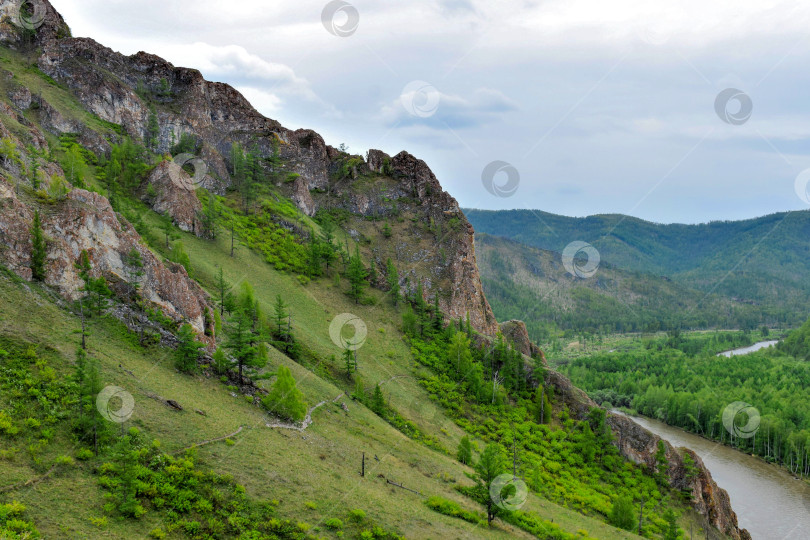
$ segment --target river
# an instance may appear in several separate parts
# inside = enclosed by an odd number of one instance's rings
[[[641,417],[632,417],[634,421],[678,447],[688,447],[699,455],[719,486],[728,491],[733,508],[737,513],[739,525],[750,532],[754,540],[805,540],[810,538],[810,488],[803,482],[794,478],[782,469],[746,454],[652,419]]]
[[[724,356],[728,357],[748,354],[757,351],[761,349],[770,347],[778,343],[778,340],[772,340],[768,341],[759,342],[749,346],[731,350],[720,353],[716,356]]]

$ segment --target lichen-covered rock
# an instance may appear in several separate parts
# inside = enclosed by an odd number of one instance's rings
[[[536,344],[532,342],[528,334],[527,327],[523,321],[516,320],[512,320],[500,324],[500,330],[504,337],[514,346],[517,351],[526,356],[539,359],[545,364],[546,360],[544,354]]]
[[[750,540],[751,537],[747,530],[739,528],[737,516],[731,506],[730,499],[727,492],[718,486],[700,458],[692,451],[686,448],[676,449],[668,442],[664,440],[664,444],[668,466],[667,475],[670,484],[673,488],[692,493],[692,505],[698,512],[707,517],[710,523],[721,532],[736,540]],[[607,420],[614,433],[615,443],[625,457],[652,470],[655,469],[658,444],[661,439],[625,416],[611,413]],[[691,458],[697,473],[691,478],[685,466],[684,458],[688,454]]]
[[[47,242],[46,270],[45,283],[52,286],[68,299],[79,299],[83,284],[74,265],[83,250],[87,251],[93,268],[92,275],[105,277],[111,289],[120,295],[125,295],[128,289],[126,283],[134,278],[125,263],[126,257],[134,249],[140,253],[144,266],[138,293],[150,306],[157,307],[174,320],[188,322],[202,335],[205,331],[205,310],[209,308],[206,293],[188,277],[183,267],[179,265],[166,266],[142,243],[138,234],[131,225],[122,223],[105,198],[98,194],[75,188],[62,201],[42,210],[41,217],[43,231]],[[31,232],[33,220],[33,210],[16,196],[13,186],[5,180],[0,180],[0,239],[4,247],[0,251],[0,262],[24,279],[31,280]]]
[[[184,231],[193,233],[199,236],[202,232],[202,227],[199,217],[202,206],[195,192],[192,179],[179,165],[172,161],[163,161],[154,168],[147,179],[147,187],[144,197],[147,203],[158,213],[169,216],[178,228]]]
[[[70,36],[70,29],[62,17],[48,1],[42,0],[27,3],[36,8],[28,22],[34,28],[26,30],[20,20],[18,8],[23,4],[17,0],[0,0],[0,42],[9,47],[19,49],[33,49],[44,43]]]
[[[13,186],[4,181],[0,181],[0,259],[24,279],[31,280],[32,276],[30,267],[32,246],[31,241],[31,225],[33,221],[33,215],[26,205],[19,201],[14,191]]]

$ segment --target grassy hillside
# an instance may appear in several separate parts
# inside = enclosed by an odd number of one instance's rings
[[[620,269],[610,264],[602,264],[592,279],[577,279],[565,270],[558,253],[530,247],[499,237],[479,233],[476,237],[477,254],[482,281],[489,301],[499,320],[517,319],[525,321],[531,338],[540,343],[546,343],[561,333],[602,333],[652,332],[668,328],[727,328],[753,323],[759,317],[752,306],[735,302],[716,294],[708,295],[663,277]]]
[[[804,318],[804,306],[810,298],[810,258],[810,211],[783,213],[738,222],[715,222],[697,225],[661,225],[622,215],[604,215],[576,218],[529,210],[487,211],[469,209],[465,213],[477,232],[505,237],[529,246],[560,253],[571,242],[578,240],[588,242],[599,250],[602,261],[622,269],[668,277],[681,284],[707,293],[711,292],[756,305],[762,323],[800,323]]]
[[[79,347],[82,326],[77,303],[66,301],[39,283],[26,283],[3,268],[0,281],[0,533],[16,540],[27,530],[46,538],[374,538],[637,538],[633,533],[611,526],[613,510],[643,499],[650,503],[642,528],[645,537],[658,537],[672,521],[699,529],[701,520],[690,508],[687,494],[671,490],[665,480],[619,456],[602,417],[575,420],[559,398],[542,388],[539,400],[529,382],[545,383],[542,365],[529,377],[522,358],[500,341],[491,350],[469,330],[459,331],[417,295],[393,304],[391,295],[371,287],[366,276],[371,262],[353,244],[351,230],[335,231],[335,241],[324,236],[329,221],[308,219],[277,192],[274,175],[290,173],[277,161],[267,173],[260,159],[248,151],[250,203],[241,208],[246,193],[231,189],[223,198],[198,190],[217,238],[201,238],[181,231],[140,201],[149,172],[164,159],[135,141],[116,139],[117,129],[77,114],[70,116],[111,141],[110,156],[78,145],[73,134],[49,135],[40,152],[30,142],[40,114],[34,108],[25,111],[26,126],[7,120],[16,138],[4,137],[3,177],[34,210],[62,204],[55,177],[41,179],[33,164],[55,170],[54,162],[70,163],[73,182],[111,197],[120,221],[129,220],[158,257],[182,265],[216,300],[220,271],[229,291],[238,294],[248,282],[255,291],[248,305],[231,305],[215,339],[222,349],[232,344],[240,316],[253,313],[254,341],[266,344],[266,365],[257,371],[256,384],[272,391],[288,368],[311,416],[311,424],[289,424],[269,414],[256,398],[234,385],[234,371],[224,374],[207,365],[179,371],[178,353],[141,338],[112,315],[127,308],[145,312],[144,303],[129,296],[108,299],[111,311],[89,316],[86,359]],[[520,453],[520,470],[531,490],[519,511],[495,512],[499,518],[488,524],[483,510],[492,506],[482,456],[492,456],[488,472],[512,471],[506,447]],[[358,354],[358,370],[348,374],[329,327],[337,315],[350,312],[365,322],[369,336]],[[114,384],[133,397],[133,416],[120,425],[100,420],[99,388]],[[284,355],[285,345],[273,332],[272,316],[278,297],[287,302],[296,354]],[[52,107],[76,108],[67,90],[33,71],[35,83],[48,83]],[[6,66],[21,74],[31,71],[20,57],[8,52]],[[471,440],[471,458],[458,459],[457,450],[464,436]],[[165,329],[182,337],[180,325],[150,313]],[[469,361],[469,371],[453,370],[453,359]],[[232,256],[229,230],[235,230],[236,251]],[[324,267],[324,249],[336,257]],[[109,402],[113,410],[127,402],[116,398]],[[359,476],[364,453],[367,474]]]
[[[473,510],[475,505],[453,491],[454,480],[464,482],[467,469],[452,458],[405,437],[365,407],[345,398],[332,403],[345,389],[305,369],[274,351],[270,364],[290,366],[308,402],[329,401],[313,413],[313,424],[304,432],[266,428],[267,415],[230,392],[219,381],[200,376],[191,377],[175,372],[169,350],[138,347],[117,322],[105,318],[92,322],[89,353],[101,360],[104,383],[122,386],[135,397],[135,412],[125,428],[133,426],[159,441],[168,454],[204,441],[243,431],[227,439],[198,448],[200,466],[231,475],[255,499],[279,500],[278,516],[306,522],[324,532],[323,522],[336,517],[347,521],[347,509],[361,509],[387,528],[411,538],[468,536],[474,526],[431,512],[423,503],[424,497],[388,486],[379,474],[426,495],[440,495]],[[367,344],[362,350],[361,377],[370,382],[398,377],[384,386],[391,404],[427,432],[434,433],[444,445],[454,447],[462,432],[429,398],[413,377],[415,367],[401,340],[387,338],[387,333],[398,334],[389,308],[355,306],[328,285],[303,287],[291,278],[272,270],[259,256],[244,250],[233,259],[228,256],[224,239],[215,251],[209,243],[190,236],[184,238],[203,282],[218,262],[233,282],[250,274],[264,303],[279,291],[292,297],[300,334],[310,337],[314,348],[335,352],[327,331],[330,314],[349,308],[372,323]],[[113,517],[100,527],[90,521],[105,516],[103,492],[92,472],[100,464],[93,460],[60,470],[34,488],[13,489],[2,497],[19,501],[27,507],[26,514],[46,536],[132,538],[161,525],[149,512],[140,522]],[[3,275],[0,279],[0,296],[4,303],[0,324],[4,344],[31,343],[61,377],[70,377],[80,323],[76,316],[54,305],[50,294]],[[572,532],[582,528],[597,538],[629,538],[633,536],[553,503],[531,496],[525,509],[535,511]],[[15,455],[0,462],[7,486],[38,476],[41,469],[21,453],[20,442],[0,439],[4,451]],[[46,456],[69,455],[76,447],[61,425]],[[476,527],[475,537],[528,537],[508,525],[495,528]],[[177,412],[149,395],[180,402],[185,411]],[[368,456],[366,479],[359,478],[361,451]],[[348,414],[339,405],[340,401],[348,403]],[[0,397],[0,409],[11,405]]]

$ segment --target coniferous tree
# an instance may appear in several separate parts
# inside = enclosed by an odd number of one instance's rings
[[[397,306],[400,298],[400,285],[398,272],[391,259],[389,258],[386,263],[387,271],[387,275],[386,279],[393,302],[394,306]]]
[[[339,248],[335,245],[334,226],[333,222],[329,219],[324,219],[321,224],[321,231],[322,237],[321,248],[322,246],[321,258],[325,265],[327,276],[333,263],[337,260]]]
[[[297,422],[303,421],[306,416],[307,408],[303,398],[303,394],[298,389],[294,378],[289,368],[282,365],[278,367],[277,378],[271,388],[270,392],[262,399],[262,403],[267,410],[275,414],[281,418]]]
[[[349,348],[346,348],[343,353],[343,360],[344,360],[347,377],[351,378],[352,374],[357,371],[356,352]]]
[[[35,211],[31,232],[32,238],[31,268],[32,274],[32,278],[37,281],[43,281],[45,277],[46,244],[42,229],[39,211]]]
[[[216,196],[212,193],[209,192],[207,196],[206,204],[201,217],[201,223],[203,235],[207,238],[212,239],[216,239],[219,220],[219,211],[216,200]]]
[[[79,260],[74,265],[78,272],[79,277],[83,280],[84,285],[80,290],[85,293],[91,313],[100,313],[106,308],[108,299],[113,295],[107,285],[104,277],[93,278],[91,274],[92,267],[87,250],[83,250],[80,254]]]
[[[266,358],[260,358],[260,351],[254,342],[252,318],[247,310],[240,306],[229,320],[229,325],[225,328],[226,338],[225,348],[230,350],[237,364],[240,384],[244,384],[244,372],[266,365]]]
[[[457,452],[457,457],[459,461],[463,464],[468,465],[472,465],[472,446],[469,437],[465,435],[460,441]]]
[[[668,508],[664,513],[663,517],[666,523],[666,528],[664,532],[664,540],[679,540],[678,530],[677,523],[677,517],[673,510]]]
[[[69,183],[78,188],[85,188],[84,178],[87,168],[86,162],[78,144],[72,143],[65,148],[65,156],[62,162],[63,169],[65,173],[66,179]]]
[[[180,372],[191,374],[196,372],[198,368],[198,362],[200,354],[200,349],[205,346],[197,341],[192,327],[188,324],[184,324],[180,329],[177,336],[179,341],[175,354],[175,366]]]
[[[470,352],[470,341],[464,333],[460,332],[455,332],[451,338],[447,348],[448,359],[453,367],[457,380],[463,380],[467,377],[472,366],[472,356]]]
[[[287,355],[293,356],[297,356],[296,352],[297,348],[292,332],[290,314],[288,310],[288,306],[283,300],[281,295],[277,295],[276,302],[274,306],[274,311],[273,320],[275,324],[274,333],[274,337],[281,348]]]
[[[79,347],[76,356],[76,367],[74,375],[74,379],[78,388],[78,411],[74,429],[82,443],[92,443],[97,454],[99,440],[103,432],[104,422],[96,406],[96,398],[102,387],[99,363],[95,358],[89,358],[85,350]]]
[[[226,298],[230,287],[224,277],[224,273],[222,267],[220,267],[217,276],[215,286],[219,297],[220,309],[220,316],[224,316],[224,313],[226,309]]]
[[[214,361],[213,365],[215,372],[219,375],[225,375],[230,368],[231,364],[225,353],[223,349],[218,347],[215,352],[213,356]]]
[[[376,384],[374,392],[372,396],[371,409],[377,414],[382,416],[385,412],[387,407],[386,406],[385,399],[379,384]]]
[[[433,318],[433,331],[438,333],[443,329],[444,325],[444,318],[439,306],[438,294],[434,295]]]
[[[483,451],[475,467],[481,496],[485,499],[488,523],[490,524],[497,514],[498,508],[494,503],[490,495],[490,491],[493,481],[506,470],[506,466],[501,449],[496,443],[490,443]]]
[[[139,251],[133,246],[128,254],[122,259],[125,266],[125,271],[128,278],[126,283],[127,287],[128,297],[132,298],[141,287],[139,280],[144,274],[144,265],[142,257]]]
[[[347,277],[350,283],[350,289],[348,293],[349,297],[355,300],[356,303],[359,303],[363,296],[364,291],[368,284],[367,280],[368,274],[367,270],[363,264],[359,254],[359,250],[356,250],[354,255],[350,257],[347,273]]]

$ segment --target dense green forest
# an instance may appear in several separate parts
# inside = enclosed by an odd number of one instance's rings
[[[581,333],[600,334],[640,332],[652,333],[669,329],[753,328],[765,323],[780,324],[785,320],[774,312],[769,316],[767,310],[714,294],[709,295],[668,279],[636,271],[623,270],[606,263],[601,265],[597,274],[592,279],[576,279],[564,269],[559,254],[527,246],[507,239],[479,233],[476,237],[477,257],[484,290],[498,320],[525,320],[531,339],[546,345],[556,335]]]
[[[525,245],[559,253],[572,241],[587,241],[599,251],[602,262],[622,269],[669,278],[689,288],[720,295],[755,306],[766,324],[788,323],[797,324],[803,322],[803,309],[810,296],[810,211],[783,213],[742,221],[726,221],[695,225],[661,225],[622,215],[604,215],[575,218],[528,210],[492,211],[468,209],[465,213],[477,232],[508,238]]]
[[[586,390],[593,399],[606,407],[618,407],[650,417],[721,442],[788,468],[793,473],[803,477],[810,474],[810,399],[805,391],[810,382],[810,366],[806,361],[807,347],[795,348],[796,344],[806,338],[810,324],[788,336],[784,345],[730,358],[716,355],[720,351],[749,344],[753,338],[746,334],[713,334],[686,337],[674,332],[665,338],[645,340],[632,350],[581,358],[561,367],[577,385]],[[735,412],[726,408],[737,402],[744,402],[754,408]]]

